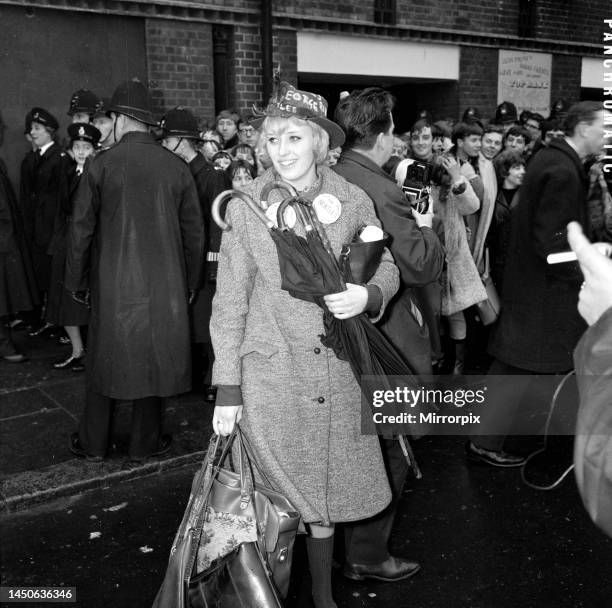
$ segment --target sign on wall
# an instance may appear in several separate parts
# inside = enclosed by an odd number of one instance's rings
[[[540,113],[546,117],[550,112],[550,95],[552,60],[552,54],[541,53],[499,50],[498,84],[498,103],[509,101],[515,104],[519,113],[525,109]]]

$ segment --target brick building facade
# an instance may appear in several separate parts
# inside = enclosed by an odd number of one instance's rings
[[[62,0],[0,0],[0,81],[10,84],[10,91],[2,93],[0,109],[8,126],[5,146],[0,152],[15,175],[16,164],[10,157],[25,150],[22,129],[23,115],[34,104],[50,108],[67,125],[66,106],[71,92],[84,86],[108,97],[117,81],[137,74],[150,84],[159,111],[178,105],[188,106],[202,119],[211,119],[224,105],[242,112],[263,101],[262,44],[262,7],[272,1],[272,57],[274,65],[280,63],[284,78],[327,95],[333,107],[338,90],[374,84],[390,87],[399,99],[402,113],[397,125],[405,128],[417,109],[427,108],[436,116],[455,116],[473,104],[487,117],[498,103],[499,50],[539,53],[550,58],[551,74],[547,87],[551,101],[561,96],[571,101],[596,94],[592,84],[585,83],[585,62],[601,60],[603,20],[612,16],[609,0],[583,0],[579,3],[551,0],[305,0],[76,0],[69,2]],[[346,43],[358,51],[361,46],[374,54],[389,48],[379,65],[386,67],[384,77],[375,69],[367,69],[336,50]],[[318,34],[327,41],[322,60],[310,72],[301,67],[309,63],[309,49],[316,49]],[[435,73],[446,50],[457,56],[456,72],[440,76]],[[421,55],[434,68],[432,74],[418,73]],[[36,86],[50,70],[56,75],[50,85]],[[375,20],[376,6],[390,9],[384,18]],[[118,28],[123,36],[110,41],[109,27]],[[74,37],[56,33],[67,23]],[[404,55],[403,49],[410,47],[412,55]],[[336,64],[349,66],[333,71]]]

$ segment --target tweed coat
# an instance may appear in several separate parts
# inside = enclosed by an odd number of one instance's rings
[[[193,178],[187,165],[174,154],[158,145],[149,133],[129,132],[114,147],[96,156],[88,165],[77,191],[69,231],[65,283],[68,291],[91,290],[91,312],[89,329],[87,378],[92,392],[118,399],[137,399],[151,396],[166,397],[190,390],[191,384],[188,290],[198,288],[203,255],[204,237],[201,211]]]
[[[391,495],[381,456],[378,437],[361,435],[360,389],[347,362],[339,360],[332,351],[321,344],[319,336],[323,333],[322,312],[317,305],[294,298],[280,289],[281,281],[276,248],[265,227],[242,201],[230,201],[227,214],[233,229],[223,234],[211,324],[211,335],[215,353],[213,383],[219,385],[241,385],[244,408],[241,425],[251,442],[260,464],[275,484],[297,507],[305,522],[324,523],[359,520],[376,514],[388,504]],[[326,226],[326,231],[337,256],[343,243],[351,241],[359,228],[365,224],[379,225],[371,201],[364,192],[321,165],[317,186],[303,195],[311,199],[320,193],[333,194],[341,203],[341,214],[338,220]],[[398,270],[386,250],[381,263],[370,282],[381,289],[384,307],[398,289]],[[264,184],[275,178],[270,169],[254,181],[253,194],[257,201]],[[287,195],[274,190],[268,199],[271,204]]]
[[[583,277],[577,263],[549,265],[546,261],[547,254],[568,250],[566,228],[569,221],[578,221],[589,235],[589,226],[587,208],[588,177],[577,152],[564,140],[554,140],[549,146],[537,153],[529,164],[520,192],[520,200],[513,213],[509,250],[504,274],[501,313],[490,347],[490,353],[503,362],[525,370],[544,373],[565,372],[573,368],[572,353],[586,326],[577,310],[578,294]]]
[[[443,281],[442,306],[442,315],[449,315],[462,311],[476,303],[486,299],[487,295],[481,280],[470,250],[467,237],[464,216],[474,213],[478,210],[480,203],[472,187],[465,177],[461,177],[467,187],[461,194],[454,194],[450,189],[446,197],[440,196],[441,188],[435,186],[431,189],[434,200],[434,208],[444,224],[445,244],[447,255],[447,268]]]

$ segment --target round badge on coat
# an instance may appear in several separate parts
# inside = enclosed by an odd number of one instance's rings
[[[287,227],[292,228],[296,225],[297,217],[295,211],[292,207],[286,207],[284,214],[284,220]],[[270,205],[265,211],[266,215],[270,220],[274,222],[274,225],[278,227],[277,218],[278,209],[280,205],[280,202],[277,202]]]
[[[313,207],[320,222],[324,224],[331,224],[338,220],[341,214],[341,204],[338,198],[331,194],[319,194],[313,201]]]

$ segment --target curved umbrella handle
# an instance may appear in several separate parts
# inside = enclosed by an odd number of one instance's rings
[[[296,213],[306,232],[313,231],[314,227],[307,214],[305,213],[304,208],[310,202],[305,199],[298,196],[292,196],[283,200],[280,204],[277,210],[277,224],[279,229],[286,230],[289,228],[286,223],[284,218],[286,207],[292,207],[296,209]]]
[[[249,195],[243,192],[231,189],[221,192],[214,200],[211,207],[211,213],[215,222],[222,230],[227,231],[231,230],[231,225],[225,222],[220,213],[220,208],[223,203],[233,198],[237,198],[246,203],[262,223],[269,229],[275,226],[273,221],[269,219],[261,209]]]
[[[262,189],[260,196],[260,203],[265,210],[269,207],[268,200],[269,195],[273,189],[277,189],[284,190],[292,197],[297,197],[298,195],[297,190],[293,186],[288,183],[281,180],[276,180],[266,183]]]

